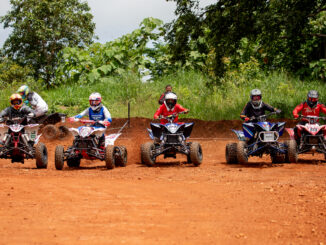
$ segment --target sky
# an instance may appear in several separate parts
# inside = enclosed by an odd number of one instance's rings
[[[138,28],[141,21],[147,17],[154,17],[162,20],[166,23],[171,21],[175,18],[174,14],[175,6],[175,2],[168,2],[165,0],[87,0],[88,3],[91,9],[91,13],[93,14],[96,27],[95,33],[99,42],[104,43],[107,41],[111,41]],[[10,0],[0,0],[0,16],[5,15],[10,9]],[[3,24],[0,24],[0,48],[11,32],[8,28],[3,30]],[[204,7],[217,1],[218,0],[200,0],[200,7]]]

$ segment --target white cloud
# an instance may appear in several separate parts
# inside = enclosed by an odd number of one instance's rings
[[[174,18],[175,4],[176,3],[164,0],[88,0],[88,3],[91,8],[91,12],[95,18],[93,20],[96,24],[96,30],[95,32],[98,37],[100,42],[110,41],[124,34],[129,33],[138,28],[142,20],[147,17],[153,17],[161,19],[166,23],[172,21]],[[9,0],[0,0],[0,16],[5,15],[10,8]],[[0,26],[0,45],[1,47],[10,33],[9,29],[3,29],[3,26]],[[216,2],[216,0],[200,0],[200,6],[203,7],[209,4]]]

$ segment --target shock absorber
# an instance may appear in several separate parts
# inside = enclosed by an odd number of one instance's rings
[[[29,135],[25,134],[20,135],[22,136],[22,139],[24,143],[24,145],[28,146],[28,136]]]
[[[5,146],[9,145],[10,137],[10,135],[9,134],[5,134],[4,140],[2,140],[6,143],[4,144]]]

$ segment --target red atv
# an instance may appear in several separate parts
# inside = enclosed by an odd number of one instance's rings
[[[325,121],[326,117],[308,116],[301,116],[307,123],[304,125],[299,124],[295,127],[297,127],[297,132],[295,133],[293,128],[286,128],[286,130],[290,136],[291,140],[295,140],[297,145],[297,153],[299,154],[308,153],[313,155],[317,152],[320,153],[324,153],[326,160],[326,125],[319,125],[319,119],[324,119]]]

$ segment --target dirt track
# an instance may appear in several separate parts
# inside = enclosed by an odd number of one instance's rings
[[[226,165],[224,156],[225,144],[232,139],[228,129],[239,126],[238,122],[198,122],[193,133],[193,137],[207,138],[198,140],[202,145],[204,154],[203,164],[197,168],[185,164],[185,157],[167,161],[160,157],[158,167],[148,168],[140,164],[140,144],[148,140],[145,129],[150,120],[133,118],[130,127],[117,143],[126,145],[128,150],[128,167],[111,170],[104,169],[104,162],[82,161],[81,169],[67,169],[56,171],[54,165],[54,149],[57,144],[69,145],[72,139],[61,141],[46,142],[49,152],[49,165],[47,170],[36,170],[34,161],[28,161],[23,164],[11,164],[9,160],[0,159],[0,244],[233,244],[326,244],[326,164],[322,155],[308,156],[300,156],[301,160],[298,164],[288,164],[266,165],[271,159],[250,159],[248,166]],[[122,120],[116,120],[112,128],[122,124]],[[213,139],[217,137],[230,139]]]

